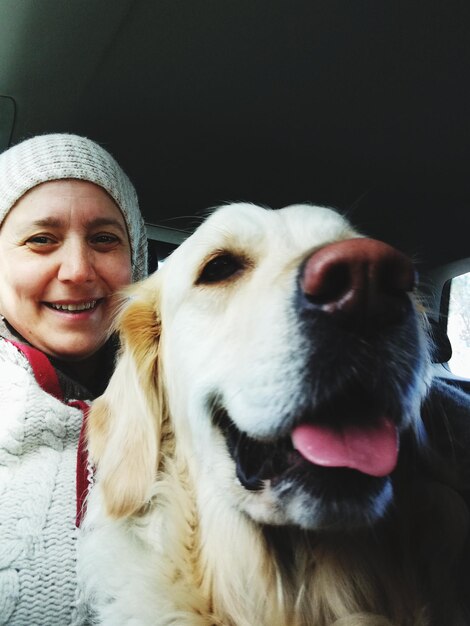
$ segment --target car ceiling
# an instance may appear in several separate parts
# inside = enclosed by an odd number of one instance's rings
[[[76,132],[96,139],[112,152],[136,184],[146,221],[169,229],[192,229],[208,207],[229,201],[244,200],[277,207],[305,201],[330,205],[348,213],[358,227],[409,252],[426,268],[469,257],[470,73],[470,4],[465,0],[380,1],[376,0],[71,0],[0,0],[0,95],[0,149],[27,136],[45,132]]]

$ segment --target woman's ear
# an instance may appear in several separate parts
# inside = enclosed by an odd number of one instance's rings
[[[122,346],[115,370],[104,394],[94,402],[88,418],[87,432],[91,461],[97,465],[97,477],[100,482],[108,514],[116,518],[129,516],[139,511],[149,499],[158,467],[163,405],[158,369],[158,359],[161,328],[158,306],[158,290],[153,276],[129,289],[130,299],[118,316],[117,326]]]

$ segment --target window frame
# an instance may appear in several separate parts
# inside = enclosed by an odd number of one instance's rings
[[[426,300],[426,308],[429,315],[438,321],[440,327],[447,335],[447,324],[449,308],[450,291],[452,279],[462,274],[470,272],[470,257],[441,266],[426,273],[426,283],[429,288]],[[455,381],[463,388],[470,392],[470,378],[461,377],[453,373],[445,362],[434,365],[434,375],[444,378]]]
[[[188,237],[191,233],[186,231],[154,225],[155,224],[145,223],[149,244],[148,248],[149,256],[149,274],[157,270],[161,262]],[[161,246],[163,253],[159,252],[159,243]]]

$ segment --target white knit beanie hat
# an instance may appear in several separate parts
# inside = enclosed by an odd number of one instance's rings
[[[94,183],[106,190],[121,210],[127,226],[131,247],[132,275],[133,281],[139,280],[147,275],[147,242],[145,226],[139,209],[137,195],[132,183],[113,157],[103,148],[90,139],[71,134],[48,134],[34,137],[16,145],[0,154],[0,227],[8,213],[18,200],[30,189],[41,183],[54,180],[71,178],[83,180]]]

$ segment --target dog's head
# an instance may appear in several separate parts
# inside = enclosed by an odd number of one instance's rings
[[[413,302],[413,269],[406,257],[387,245],[361,237],[342,216],[326,208],[298,205],[275,211],[239,203],[219,209],[165,261],[164,267],[144,282],[131,288],[130,298],[118,322],[124,348],[105,396],[97,401],[90,418],[90,447],[110,514],[121,517],[138,511],[151,496],[158,470],[162,468],[162,438],[167,438],[167,454],[184,456],[194,480],[201,481],[207,498],[218,497],[224,506],[234,507],[258,522],[268,524],[293,524],[305,528],[343,528],[370,523],[381,517],[392,498],[391,477],[399,460],[401,434],[417,429],[428,364],[426,341],[420,317]]]

